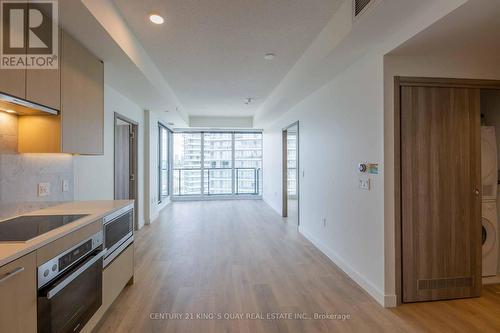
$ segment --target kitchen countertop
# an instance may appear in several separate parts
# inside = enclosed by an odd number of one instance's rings
[[[107,201],[77,201],[54,206],[39,210],[30,212],[22,215],[54,215],[77,214],[90,214],[72,223],[71,223],[45,233],[25,242],[0,242],[0,267],[44,246],[45,245],[58,239],[114,212],[128,205],[133,205],[133,200],[109,200]]]

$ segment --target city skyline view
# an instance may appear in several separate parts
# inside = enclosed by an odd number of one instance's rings
[[[247,133],[243,132],[186,132],[186,133],[173,133],[173,196],[229,195],[257,195],[261,194],[262,176],[262,133],[256,132]]]

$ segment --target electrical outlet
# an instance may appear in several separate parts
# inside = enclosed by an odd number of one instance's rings
[[[62,182],[62,192],[68,192],[69,190],[69,180],[65,179],[63,179]]]
[[[370,179],[361,179],[360,177],[359,182],[359,187],[360,189],[369,191],[371,188],[371,184]]]
[[[41,197],[49,196],[50,194],[50,183],[39,183],[38,186],[38,196]]]

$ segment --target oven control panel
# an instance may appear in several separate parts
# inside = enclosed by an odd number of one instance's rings
[[[68,269],[80,260],[84,256],[103,244],[103,232],[101,231],[89,238],[83,241],[50,260],[38,267],[38,289],[39,289],[55,278],[64,271]]]

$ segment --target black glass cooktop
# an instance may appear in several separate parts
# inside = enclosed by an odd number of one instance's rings
[[[38,215],[40,216],[20,216],[0,223],[0,242],[5,241],[26,241],[52,230],[73,222],[88,215],[50,215],[44,216]]]

